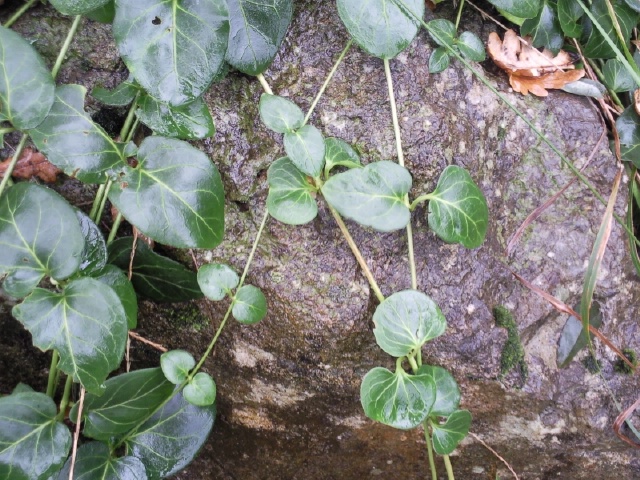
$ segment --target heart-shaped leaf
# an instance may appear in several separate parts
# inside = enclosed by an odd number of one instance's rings
[[[390,231],[397,230],[406,226],[410,219],[410,212],[405,203],[405,196],[411,188],[412,181],[411,176],[405,168],[395,163],[388,161],[380,161],[368,165],[361,169],[353,169],[333,176],[322,186],[322,192],[327,202],[337,210],[340,214],[361,224],[382,231]]]
[[[431,229],[445,242],[462,244],[467,248],[475,248],[481,245],[485,238],[488,222],[488,209],[486,200],[482,192],[465,169],[452,165],[445,168],[440,177],[435,191],[429,195],[429,207],[428,222]]]
[[[489,2],[501,10],[515,17],[526,19],[535,17],[540,10],[543,0],[489,0]]]
[[[162,102],[177,105],[191,102],[203,94],[223,65],[229,33],[227,6],[225,0],[204,0],[194,1],[138,0],[134,2],[117,0],[113,29],[114,36],[123,60],[140,85],[152,96]]]
[[[136,112],[137,117],[157,134],[187,140],[203,139],[215,135],[215,130],[214,122],[207,105],[202,98],[198,98],[192,102],[178,106],[173,106],[160,102],[148,95],[144,95],[138,102],[139,108]]]
[[[558,0],[557,7],[558,19],[562,30],[565,36],[573,38],[579,38],[582,34],[583,28],[579,21],[584,14],[583,10],[575,0]]]
[[[462,55],[469,60],[477,62],[484,61],[486,57],[484,43],[474,34],[465,30],[456,41],[456,44]]]
[[[65,15],[81,15],[92,11],[104,6],[109,0],[49,0],[52,6],[61,13]]]
[[[457,34],[456,27],[451,21],[444,19],[437,19],[428,22],[427,29],[433,40],[440,46],[446,46],[453,47]]]
[[[199,372],[194,377],[190,383],[183,388],[183,395],[186,400],[193,405],[204,407],[211,405],[215,402],[216,396],[216,385],[212,377],[208,374],[204,372]]]
[[[391,0],[338,0],[337,3],[339,16],[347,29],[358,45],[373,56],[385,59],[393,58],[406,48],[417,34],[420,25],[413,16],[406,12],[407,9],[421,19],[424,15],[425,3],[421,0],[403,0],[403,10],[399,7],[395,1]]]
[[[203,297],[198,283],[196,273],[186,268],[180,263],[155,253],[143,241],[138,241],[132,265],[132,282],[137,293],[152,300],[160,302],[178,302],[191,300]],[[113,242],[109,247],[109,262],[126,271],[129,269],[133,242],[133,237],[123,237]]]
[[[399,429],[409,429],[417,427],[427,418],[435,400],[435,387],[432,377],[428,375],[409,375],[401,369],[397,369],[395,374],[385,368],[377,367],[369,371],[363,379],[360,392],[361,403],[368,418]]]
[[[182,350],[172,350],[162,354],[160,360],[161,368],[166,378],[172,383],[177,385],[180,384],[186,380],[190,371],[196,364],[195,360],[189,352]]]
[[[147,480],[146,470],[143,463],[138,459],[132,456],[116,457],[112,456],[108,446],[104,443],[100,442],[91,442],[78,447],[73,476],[74,480],[92,480],[96,479],[105,480]],[[68,480],[71,467],[72,460],[70,457],[58,477],[59,480]]]
[[[264,318],[267,312],[266,300],[261,290],[255,286],[249,285],[243,285],[236,293],[232,310],[232,314],[237,321],[243,324],[249,325],[257,323]]]
[[[284,157],[277,160],[269,167],[267,176],[269,187],[269,193],[267,199],[267,208],[271,216],[284,223],[292,225],[298,225],[308,223],[317,216],[318,209],[315,198],[316,189],[307,181],[307,176],[298,169],[288,157]]]
[[[549,3],[545,0],[542,7],[538,13],[534,18],[528,19],[522,24],[521,31],[521,35],[527,35],[532,37],[532,43],[534,47],[544,47],[556,53],[560,50],[564,42],[564,35],[557,17],[556,12]]]
[[[618,131],[621,147],[622,160],[631,161],[636,167],[640,166],[640,118],[632,105],[626,108],[616,121],[616,127]]]
[[[157,408],[170,397],[174,389],[174,385],[167,380],[159,367],[128,372],[109,379],[105,382],[106,390],[101,396],[90,393],[86,395],[82,413],[82,418],[84,422],[83,435],[99,440],[108,441],[114,437],[119,437],[145,421],[154,414]],[[76,421],[78,404],[76,404],[69,414],[71,420]]]
[[[86,183],[103,183],[107,177],[123,170],[127,165],[125,161],[125,144],[115,142],[99,125],[95,124],[84,110],[85,88],[79,85],[64,85],[56,88],[56,100],[46,118],[38,127],[31,131],[31,137],[38,148],[47,155],[48,160],[69,175],[76,177]]]
[[[0,122],[7,121],[20,130],[32,129],[41,123],[47,115],[55,99],[55,84],[51,73],[40,56],[30,44],[18,34],[4,27],[0,26],[0,80]]]
[[[432,439],[435,452],[440,455],[448,455],[452,453],[458,445],[468,434],[472,418],[470,412],[466,410],[457,410],[448,417],[445,423],[441,425],[435,422],[431,422],[432,430]]]
[[[616,54],[597,27],[593,26],[586,42],[582,43],[584,57],[592,59],[599,58],[615,58]],[[623,50],[622,46],[613,23],[609,14],[607,3],[605,0],[594,0],[591,4],[591,12],[596,21],[600,24],[608,36],[617,46],[619,50]],[[615,12],[618,26],[623,37],[626,43],[630,39],[631,31],[637,25],[639,14],[621,3],[616,3]]]
[[[96,272],[100,271],[106,265],[107,259],[107,249],[105,239],[97,225],[82,211],[77,210],[76,213],[84,238],[85,243],[81,259],[80,269],[84,275],[91,276]]]
[[[285,150],[289,158],[296,166],[301,171],[315,178],[319,176],[324,166],[325,146],[324,140],[322,135],[318,129],[311,125],[307,125],[295,131],[285,133],[284,138],[284,144]]]
[[[615,92],[623,92],[633,90],[636,88],[636,84],[628,70],[624,67],[623,63],[616,59],[609,59],[605,64],[602,71],[605,82],[609,89]]]
[[[222,239],[224,228],[224,191],[218,170],[207,155],[183,141],[153,136],[143,140],[138,152],[138,164],[136,168],[128,167],[109,193],[109,198],[128,221],[135,225],[142,233],[163,244],[184,248],[215,248]]]
[[[262,0],[257,2],[253,0],[227,0],[230,28],[228,46],[226,54],[226,61],[238,70],[250,75],[257,75],[265,71],[273,60],[288,28],[292,15],[293,9],[292,0]]]
[[[433,378],[436,389],[436,396],[435,401],[430,413],[431,417],[448,416],[457,410],[459,405],[461,394],[458,386],[452,375],[445,369],[441,367],[427,365],[423,365],[418,369],[417,374],[425,374],[429,375]]]
[[[285,98],[278,96],[264,93],[261,96],[259,104],[259,111],[262,122],[270,129],[278,133],[285,133],[294,131],[302,126],[304,122],[304,114],[300,108],[293,102]]]
[[[206,264],[199,268],[197,275],[197,280],[201,290],[208,299],[215,301],[219,301],[225,298],[239,283],[239,278],[236,272],[226,265],[222,264]]]
[[[121,83],[116,87],[114,89],[110,90],[100,86],[94,88],[91,93],[94,98],[105,105],[114,106],[128,106],[134,99],[139,90],[140,89],[131,75],[127,80]]]
[[[74,279],[59,293],[38,288],[20,304],[14,307],[12,313],[32,334],[34,345],[44,351],[55,349],[60,353],[59,368],[79,382],[90,392],[99,393],[104,389],[103,383],[109,373],[118,367],[123,357],[127,336],[127,320],[125,312],[116,293],[106,285],[91,278]]]
[[[375,327],[374,332],[378,345],[387,353],[395,357],[400,357],[409,355],[416,351],[428,341],[444,333],[446,326],[446,320],[439,308],[432,299],[423,293],[412,290],[405,290],[394,294],[388,297],[377,307],[373,317]]]
[[[68,455],[71,445],[71,435],[69,430],[63,423],[56,421],[57,407],[51,398],[44,394],[35,392],[14,393],[14,394],[0,398],[0,478],[23,480],[29,479],[46,480],[52,477],[62,466]]]
[[[114,265],[106,265],[102,270],[92,273],[91,277],[111,287],[118,296],[125,311],[127,318],[127,323],[128,329],[136,329],[137,323],[138,303],[136,293],[132,284],[125,273],[119,268]]]
[[[435,49],[432,53],[429,59],[429,72],[434,74],[439,73],[443,71],[449,66],[450,62],[450,56],[446,47],[441,46]]]
[[[65,200],[52,190],[30,183],[18,183],[7,190],[0,203],[0,277],[6,274],[3,287],[9,295],[19,298],[26,296],[33,290],[45,275],[58,280],[63,280],[77,271],[80,266],[84,244],[84,237],[74,209]]]
[[[349,168],[358,168],[362,167],[358,153],[348,144],[341,139],[330,137],[325,140],[325,175],[328,176],[328,174],[335,166],[343,166]]]

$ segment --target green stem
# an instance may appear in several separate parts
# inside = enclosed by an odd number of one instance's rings
[[[411,211],[415,210],[420,203],[427,201],[431,199],[433,195],[431,194],[426,194],[418,197],[411,203],[410,207],[409,207]]]
[[[112,181],[108,180],[105,186],[105,188],[99,207],[95,217],[91,219],[95,222],[94,223],[98,224],[103,214],[107,199],[108,199],[108,194],[112,185]]]
[[[407,359],[411,367],[413,375],[414,373],[415,375],[418,369],[418,366],[414,357],[412,356],[408,356]]]
[[[106,189],[106,184],[100,184],[96,193],[92,207],[89,216],[94,222],[100,205]]]
[[[23,134],[10,163],[8,167],[5,171],[4,176],[0,184],[0,198],[11,178],[13,172],[18,161],[21,156],[27,141],[29,137],[28,134]]]
[[[455,29],[457,32],[459,25],[463,8],[465,2],[464,0],[460,0],[459,8],[457,14],[457,16],[455,24]]]
[[[434,456],[431,438],[429,432],[429,422],[426,418],[423,423],[424,434],[427,447],[428,456],[432,478],[432,480],[437,480],[437,473]]]
[[[445,466],[447,472],[448,480],[455,480],[453,470],[450,459],[448,455],[443,455],[444,462]]]
[[[268,83],[263,75],[264,74],[259,74],[258,73],[257,78],[261,84],[266,93],[273,96],[273,92]]]
[[[71,390],[73,383],[73,376],[69,375],[66,380],[63,396],[60,405],[60,409],[58,414],[56,418],[60,421],[64,420],[67,407],[68,407],[70,398]]]
[[[118,212],[116,218],[113,223],[112,227],[107,240],[107,245],[111,244],[115,238],[118,229],[123,219],[121,212]]]
[[[39,0],[29,0],[19,9],[5,22],[4,27],[6,28],[10,28],[25,12],[35,4]]]
[[[54,79],[55,79],[63,62],[71,43],[76,32],[82,20],[82,16],[79,15],[75,17],[71,27],[68,33],[64,43],[60,51],[53,68],[52,69],[52,75]]]
[[[623,52],[627,59],[630,63],[635,65],[635,61],[633,57],[628,49],[626,44],[626,40],[623,35],[620,27],[616,13],[613,6],[609,0],[605,0],[611,21],[621,46],[622,46]]]
[[[135,114],[137,107],[137,103],[141,93],[140,90],[135,96],[130,107],[126,118],[119,135],[121,140],[126,142],[131,140],[132,134],[135,130],[135,128],[132,128],[132,124],[134,124],[134,120],[138,121]]]
[[[249,270],[249,268],[252,262],[261,236],[269,216],[268,210],[266,208],[255,240],[253,245],[242,275],[239,282],[238,289],[242,286]]]
[[[55,394],[56,380],[58,369],[57,367],[59,359],[59,354],[57,350],[53,350],[53,351],[48,378],[48,381],[46,393],[50,398],[53,398]]]
[[[3,128],[0,128],[0,136],[14,132],[16,129],[12,127],[7,127]],[[1,149],[1,144],[0,147]]]

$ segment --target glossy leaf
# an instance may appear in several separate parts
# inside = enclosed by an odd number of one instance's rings
[[[43,60],[30,43],[11,30],[0,26],[0,83],[0,122],[7,121],[20,130],[32,129],[41,123],[47,115],[55,99],[55,84],[50,71]]]
[[[128,221],[135,225],[141,232],[160,243],[182,248],[213,248],[221,242],[224,229],[224,191],[218,170],[207,155],[183,141],[153,136],[145,139],[140,146],[137,157],[138,165],[134,168],[128,167],[110,191],[109,198]]]
[[[431,417],[448,416],[458,409],[461,395],[459,388],[454,378],[446,369],[437,366],[423,365],[418,369],[417,374],[426,374],[431,376],[434,381],[436,389],[435,401],[430,413]]]
[[[637,12],[640,12],[640,0],[625,0],[626,4],[631,8]]]
[[[203,94],[223,65],[229,33],[229,27],[227,7],[225,0],[171,0],[143,0],[129,1],[117,0],[113,29],[114,36],[123,60],[140,85],[152,96],[158,100],[175,106],[191,102]]]
[[[378,344],[386,353],[395,357],[400,357],[412,354],[428,341],[444,333],[446,326],[446,320],[439,308],[432,299],[423,293],[412,290],[405,290],[394,294],[386,298],[377,308],[373,316],[375,337]]]
[[[435,49],[431,54],[429,60],[429,73],[433,74],[442,72],[449,66],[450,62],[450,56],[446,47],[441,46]]]
[[[527,35],[532,37],[532,43],[534,47],[544,47],[556,53],[560,50],[564,42],[564,36],[555,11],[549,3],[545,0],[541,9],[535,18],[528,19],[522,24],[521,31],[521,35]]]
[[[8,294],[18,298],[28,295],[45,275],[58,280],[66,279],[79,269],[84,245],[84,237],[74,209],[60,196],[50,189],[31,183],[19,183],[7,189],[0,203],[0,277],[7,275],[2,286]]]
[[[236,293],[232,310],[232,314],[237,321],[243,324],[248,325],[257,323],[265,317],[267,310],[266,298],[260,289],[251,285],[243,285]]]
[[[636,87],[635,81],[623,64],[623,63],[616,59],[609,59],[605,64],[602,71],[605,82],[608,88],[615,92],[622,92],[634,90]]]
[[[208,299],[215,301],[219,301],[225,298],[239,283],[239,278],[236,272],[228,266],[224,264],[206,264],[199,268],[197,275],[197,280],[201,290]]]
[[[65,15],[81,15],[92,11],[105,5],[110,0],[49,0],[52,6],[61,13]]]
[[[499,9],[513,16],[521,18],[532,18],[536,16],[540,10],[543,0],[487,0]]]
[[[69,430],[63,423],[56,421],[57,407],[51,398],[42,393],[32,392],[26,392],[0,397],[0,478],[22,480],[48,480],[61,468],[71,448],[71,435]]]
[[[198,284],[196,273],[177,262],[154,252],[142,241],[137,241],[132,267],[132,283],[137,293],[152,300],[160,302],[175,302],[186,301],[201,298],[203,294]],[[123,237],[113,242],[109,247],[109,261],[127,272],[129,269],[133,238],[129,237]]]
[[[382,231],[390,231],[397,230],[406,226],[410,219],[409,209],[406,205],[404,199],[411,187],[412,181],[411,176],[407,170],[395,163],[388,161],[380,161],[368,165],[361,169],[353,169],[333,176],[322,186],[322,192],[325,198],[340,214],[361,224]]]
[[[339,16],[347,29],[358,45],[373,56],[385,59],[390,59],[396,56],[409,45],[418,32],[419,24],[416,20],[402,9],[392,0],[338,0],[337,4]],[[403,5],[421,19],[424,15],[425,3],[421,0],[403,0]]]
[[[584,13],[579,4],[573,0],[558,0],[557,9],[558,19],[562,30],[565,36],[573,38],[579,38],[582,34],[583,27],[580,23],[580,19],[583,17]]]
[[[211,405],[215,402],[216,396],[216,385],[212,377],[208,374],[204,372],[199,372],[194,377],[191,382],[184,387],[183,391],[183,395],[186,400],[193,405],[204,407]]]
[[[427,30],[434,41],[440,46],[446,46],[453,47],[457,34],[456,27],[451,21],[444,19],[436,19],[428,22],[427,26],[428,26]]]
[[[442,172],[435,190],[429,197],[429,207],[428,222],[431,229],[445,242],[462,244],[467,248],[476,248],[482,244],[486,234],[488,222],[488,209],[485,197],[466,170],[457,166],[450,165]]]
[[[172,350],[162,354],[160,360],[161,368],[166,378],[172,383],[177,385],[180,384],[186,380],[189,374],[190,370],[194,368],[196,364],[195,360],[189,352],[182,350]]]
[[[147,480],[146,470],[143,463],[138,459],[132,456],[116,457],[112,456],[107,445],[101,442],[90,442],[79,447],[74,468],[73,475],[74,480]],[[57,480],[68,480],[71,466],[71,458],[69,458],[59,475]]]
[[[95,87],[92,91],[91,94],[94,98],[105,105],[114,106],[128,106],[134,99],[140,88],[135,83],[135,81],[132,76],[113,89],[109,90],[100,86]]]
[[[80,382],[89,392],[98,393],[104,388],[103,383],[109,373],[118,367],[122,359],[127,338],[127,318],[123,307],[116,293],[106,285],[92,278],[80,278],[71,281],[60,293],[37,288],[20,304],[14,307],[12,313],[32,334],[34,345],[44,351],[55,349],[61,354],[58,368]]]
[[[583,43],[583,48],[582,52],[584,56],[591,59],[602,58],[613,58],[617,55],[605,40],[601,32],[593,25],[587,41]],[[602,27],[610,39],[621,49],[621,45],[617,35],[612,21],[609,15],[608,8],[605,0],[594,0],[591,6],[591,12],[595,19]],[[636,25],[639,17],[638,13],[632,10],[625,5],[618,3],[615,8],[616,17],[623,37],[627,43],[632,30]]]
[[[325,147],[324,138],[318,129],[311,125],[307,125],[295,131],[285,133],[284,138],[284,144],[285,150],[289,158],[296,166],[302,172],[313,177],[318,177],[321,173],[324,166]]]
[[[618,131],[621,147],[622,160],[631,161],[636,167],[640,166],[640,119],[633,106],[628,106],[616,121],[616,127]]]
[[[484,44],[475,34],[465,31],[460,36],[456,43],[462,55],[469,60],[477,62],[484,61],[486,57]]]
[[[450,414],[445,423],[441,425],[435,422],[431,422],[432,428],[432,439],[435,452],[440,455],[448,455],[452,453],[458,445],[468,434],[472,418],[470,413],[466,410],[459,410]]]
[[[285,35],[292,17],[293,9],[293,0],[227,0],[230,28],[228,46],[226,54],[226,61],[241,72],[251,75],[257,75],[265,71],[272,62]]]
[[[149,480],[168,477],[182,469],[191,462],[206,440],[214,423],[216,412],[215,404],[207,407],[197,407],[187,402],[181,394],[177,394],[131,436],[126,441],[127,448],[130,454],[140,459],[145,466]]]
[[[104,237],[98,226],[82,211],[76,209],[76,213],[84,238],[84,246],[81,263],[79,268],[84,275],[90,276],[95,272],[99,271],[106,265],[107,259],[107,249]]]
[[[137,117],[157,134],[163,136],[188,140],[203,139],[215,135],[214,122],[207,105],[201,97],[192,102],[178,106],[173,106],[160,102],[148,95],[144,95],[138,102],[140,108],[136,110]]]
[[[415,428],[426,419],[430,412],[435,399],[435,387],[432,377],[428,375],[409,375],[399,368],[395,374],[385,368],[375,367],[367,373],[362,382],[360,392],[361,403],[368,418],[399,429],[408,429]]]
[[[326,139],[325,140],[325,171],[326,177],[334,167],[339,166],[350,168],[358,168],[362,167],[359,155],[352,147],[341,139],[331,137]]]
[[[587,346],[588,342],[587,332],[584,331],[582,321],[573,316],[569,316],[564,326],[559,339],[557,354],[557,363],[559,368],[564,368],[570,364],[573,359],[581,350]],[[589,318],[589,324],[598,329],[602,324],[602,315],[599,307],[597,303],[593,303],[591,307]]]
[[[38,149],[45,153],[49,161],[69,175],[77,178],[86,183],[104,183],[107,176],[111,176],[127,167],[124,150],[125,144],[116,142],[98,125],[94,123],[84,109],[86,89],[79,85],[63,85],[56,88],[56,100],[45,120],[35,129],[31,131],[31,136]]]
[[[268,170],[267,178],[269,186],[269,191],[267,199],[267,208],[271,216],[284,223],[292,225],[298,225],[308,223],[317,216],[318,209],[315,197],[316,190],[309,182],[307,176],[298,169],[288,157],[283,157],[272,163]]]
[[[107,265],[98,272],[92,272],[91,277],[111,287],[118,296],[125,311],[128,329],[134,329],[137,325],[138,303],[136,294],[133,285],[124,272],[119,268],[114,265]]]
[[[90,19],[102,23],[111,24],[115,16],[115,0],[108,0],[106,4],[96,9],[86,13],[85,16]]]
[[[280,133],[284,133],[291,132],[301,127],[304,122],[304,114],[300,108],[293,102],[283,97],[264,93],[261,96],[259,104],[259,111],[262,122],[271,130]]]
[[[83,435],[97,440],[108,441],[112,438],[119,437],[145,421],[152,416],[158,407],[171,396],[175,386],[167,380],[159,367],[128,372],[109,379],[105,382],[106,390],[101,396],[89,393],[86,395],[82,413],[82,418],[84,422]],[[69,414],[74,422],[77,418],[77,403]]]

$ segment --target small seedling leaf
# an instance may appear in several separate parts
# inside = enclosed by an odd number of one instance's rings
[[[173,106],[159,101],[148,95],[143,95],[138,102],[139,108],[135,111],[138,118],[158,135],[186,140],[203,139],[215,135],[215,128],[213,119],[207,105],[201,97],[189,103],[178,106]]]
[[[535,17],[525,20],[521,28],[521,35],[533,37],[531,41],[534,47],[544,47],[557,54],[564,42],[564,35],[557,17],[555,10],[545,0],[541,9]]]
[[[257,323],[263,319],[267,312],[267,306],[265,296],[259,288],[251,285],[243,285],[236,293],[232,310],[232,314],[237,321],[243,324],[249,325]]]
[[[472,418],[470,412],[466,410],[457,410],[448,417],[445,423],[441,425],[436,422],[431,422],[433,439],[433,444],[435,452],[440,455],[448,455],[452,453],[458,445],[468,434]]]
[[[418,369],[417,374],[425,374],[429,375],[433,378],[436,388],[436,394],[435,401],[429,416],[436,417],[442,416],[447,417],[458,409],[461,396],[459,388],[453,376],[444,368],[436,366],[423,365]]]
[[[602,58],[606,59],[616,57],[616,53],[605,39],[599,29],[594,26],[591,29],[590,33],[586,41],[582,43],[582,52],[585,57],[591,59]],[[590,10],[595,19],[601,26],[608,36],[616,45],[621,52],[624,49],[621,44],[612,21],[609,14],[606,0],[594,0],[591,5]],[[615,9],[616,18],[623,38],[628,42],[630,38],[631,31],[636,25],[640,16],[638,13],[621,3],[617,3]]]
[[[636,88],[635,81],[622,62],[616,59],[609,59],[605,64],[602,71],[605,83],[608,87],[610,89],[615,92],[624,92],[632,90]]]
[[[137,323],[138,303],[136,293],[132,283],[128,279],[126,274],[119,268],[114,265],[107,265],[99,271],[91,273],[91,277],[111,287],[118,296],[126,313],[128,329],[136,329]]]
[[[559,368],[564,368],[569,365],[573,359],[588,343],[587,333],[583,329],[582,321],[574,316],[569,316],[564,326],[559,339],[557,354],[557,363]],[[602,325],[602,316],[598,304],[594,303],[591,307],[589,322],[593,327],[598,328]]]
[[[146,480],[148,479],[144,465],[139,459],[131,456],[115,457],[111,455],[107,444],[100,442],[91,442],[78,447],[73,474],[73,478],[77,480],[88,480],[92,479],[109,480]],[[69,458],[64,467],[57,478],[61,480],[68,479],[73,459]]]
[[[177,385],[180,384],[186,380],[191,370],[195,367],[196,363],[194,358],[189,352],[182,350],[172,350],[162,354],[160,360],[161,368],[166,378],[172,383]]]
[[[259,104],[259,110],[262,121],[268,128],[278,133],[284,133],[291,132],[301,127],[304,122],[304,114],[300,108],[293,102],[283,97],[264,93],[261,96]]]
[[[475,34],[465,31],[460,36],[456,43],[462,55],[469,60],[477,62],[484,61],[486,57],[484,44]]]
[[[194,377],[191,382],[184,387],[183,395],[186,400],[193,405],[204,407],[211,405],[215,402],[216,396],[216,385],[212,377],[208,374],[204,372],[199,372]]]
[[[348,144],[340,139],[332,137],[325,139],[325,173],[328,174],[334,167],[339,166],[350,168],[360,168],[362,167],[358,153]]]
[[[233,289],[239,284],[239,278],[237,273],[228,266],[223,264],[207,264],[200,267],[197,274],[197,278],[200,288],[206,297],[214,301],[221,301]]]
[[[435,49],[432,53],[429,59],[429,65],[428,63],[429,72],[433,74],[442,72],[449,66],[450,62],[450,56],[446,47],[441,46]]]
[[[427,30],[434,41],[440,46],[446,46],[453,47],[456,39],[457,34],[455,25],[451,21],[444,19],[436,19],[427,23]]]
[[[308,223],[316,217],[318,210],[315,198],[315,189],[309,182],[307,176],[298,169],[288,157],[283,157],[272,163],[268,170],[267,178],[269,186],[269,193],[267,199],[267,208],[271,216],[284,223],[292,225],[298,225]]]
[[[558,0],[557,7],[558,19],[562,30],[565,36],[573,38],[579,38],[582,34],[583,27],[579,21],[584,14],[584,12],[578,3],[573,0]]]
[[[290,160],[297,166],[300,171],[315,178],[320,175],[324,167],[325,145],[324,138],[318,129],[311,125],[306,125],[295,131],[285,133],[284,138],[284,144],[285,150]]]
[[[106,265],[107,259],[107,246],[103,235],[98,226],[82,211],[76,209],[76,213],[84,238],[84,250],[83,248],[81,263],[79,267],[83,275],[88,276],[93,276],[93,273],[100,271]]]
[[[64,15],[82,15],[104,6],[109,0],[50,0],[51,5],[57,10]]]
[[[536,16],[540,10],[543,0],[489,0],[489,2],[501,10],[515,17],[522,18],[532,18]]]

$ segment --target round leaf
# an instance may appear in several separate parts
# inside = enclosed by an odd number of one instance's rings
[[[432,53],[429,59],[429,72],[433,74],[442,72],[449,66],[450,62],[450,56],[446,47],[441,46],[435,49]]]
[[[233,306],[232,313],[235,319],[240,323],[248,325],[257,323],[264,318],[267,312],[266,300],[260,289],[251,285],[245,285],[239,289],[236,293]]]
[[[215,301],[220,301],[233,289],[239,284],[239,276],[229,266],[222,264],[206,264],[199,268],[197,275],[197,280],[201,290],[208,299]]]
[[[489,2],[501,10],[515,17],[524,18],[534,18],[541,8],[542,0],[489,0]]]
[[[259,104],[259,111],[262,122],[270,129],[279,133],[285,133],[293,131],[301,127],[304,121],[304,114],[300,108],[293,102],[285,98],[278,96],[264,93],[261,96]]]
[[[299,170],[287,156],[277,160],[269,167],[267,176],[269,187],[269,193],[267,199],[267,208],[271,216],[284,223],[292,225],[298,225],[308,223],[317,216],[318,209],[315,198],[315,189],[309,182],[306,175]]]
[[[186,400],[193,405],[204,407],[211,405],[215,402],[216,396],[216,384],[210,375],[204,372],[199,372],[194,377],[190,383],[183,388],[183,395]]]
[[[113,265],[107,265],[98,272],[91,273],[91,277],[111,287],[118,296],[125,311],[127,318],[127,323],[128,329],[134,329],[137,325],[138,303],[136,294],[133,285],[124,272],[119,268]]]
[[[84,275],[91,276],[94,272],[98,272],[106,265],[107,259],[107,249],[105,239],[97,225],[82,211],[77,210],[76,214],[81,227],[85,242],[80,268]]]
[[[349,168],[358,168],[362,167],[358,153],[348,144],[342,140],[332,137],[325,140],[325,172],[328,174],[335,166],[343,166]]]
[[[160,102],[148,95],[144,95],[138,102],[140,108],[136,110],[137,117],[157,134],[187,140],[203,139],[215,135],[215,130],[214,122],[207,105],[201,97],[187,104],[175,106]]]
[[[486,57],[484,44],[476,35],[470,32],[463,32],[460,36],[456,43],[459,49],[461,54],[469,60],[479,62],[484,61]]]
[[[428,416],[435,399],[435,387],[432,377],[428,375],[409,375],[399,368],[395,374],[385,368],[377,367],[369,371],[363,379],[360,392],[361,403],[368,418],[399,429],[409,429],[414,428],[421,424]]]
[[[146,480],[148,479],[144,465],[139,459],[131,456],[117,457],[112,456],[107,445],[101,442],[91,442],[78,447],[73,476],[74,480],[92,480],[96,479],[105,480]],[[69,477],[72,460],[70,457],[58,477],[59,480],[67,480]]]
[[[324,166],[325,146],[323,137],[319,130],[313,126],[309,125],[308,124],[296,131],[288,132],[284,134],[284,144],[285,150],[292,162],[297,166],[299,170],[315,178],[319,176]]]
[[[428,21],[427,28],[430,35],[439,46],[446,46],[453,47],[457,34],[455,25],[451,21],[444,19],[437,19],[429,22]]]
[[[458,385],[452,375],[444,368],[435,366],[423,365],[418,369],[417,374],[426,374],[431,376],[434,381],[436,389],[436,395],[434,404],[430,413],[431,417],[448,416],[458,409],[461,395]]]
[[[110,0],[49,0],[52,6],[61,13],[65,15],[81,15],[92,11],[102,7]]]
[[[440,177],[435,191],[429,195],[429,207],[428,222],[431,229],[443,240],[450,243],[459,243],[468,248],[476,248],[482,244],[486,234],[488,222],[488,209],[486,200],[482,192],[465,169],[454,165],[446,167]]]
[[[127,106],[132,102],[140,88],[135,83],[134,77],[131,77],[113,89],[109,90],[100,86],[94,88],[91,93],[94,98],[105,105],[114,106]]]
[[[435,452],[440,455],[448,455],[452,453],[458,445],[468,434],[472,418],[470,413],[466,410],[459,410],[452,413],[447,419],[445,423],[441,425],[431,421],[432,431],[432,439]]]
[[[190,371],[196,364],[195,360],[189,352],[182,350],[172,350],[162,354],[160,361],[161,368],[167,380],[174,384],[180,384],[186,380]]]
[[[390,295],[377,307],[373,317],[375,327],[374,332],[378,345],[387,353],[395,357],[400,357],[409,355],[421,348],[424,343],[444,333],[446,326],[446,321],[438,306],[426,294],[413,290],[407,290]]]

